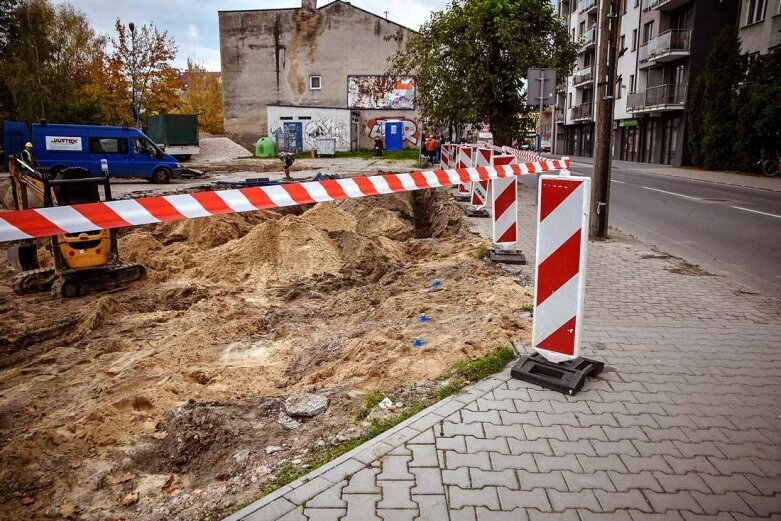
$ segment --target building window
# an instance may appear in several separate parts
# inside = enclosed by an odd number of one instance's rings
[[[626,49],[625,40],[625,35],[621,35],[620,45],[619,52],[620,53]]]
[[[637,47],[637,29],[633,29],[632,38],[632,51],[636,51]]]
[[[635,0],[635,4],[634,7],[637,8],[640,6],[640,0]]]
[[[616,98],[620,99],[621,97],[622,99],[623,84],[623,80],[622,78],[617,81],[616,89]]]
[[[760,22],[764,20],[767,2],[767,0],[748,0],[748,8],[746,21],[746,25]]]
[[[309,86],[310,90],[321,90],[322,86],[321,85],[321,76],[319,75],[311,75],[313,76],[309,76]]]
[[[643,28],[643,42],[644,44],[648,42],[653,37],[654,25],[654,21],[653,21],[646,23]]]
[[[568,108],[572,108],[572,93],[568,93]]]
[[[636,92],[635,85],[635,75],[630,75],[629,86],[630,92],[634,93]]]
[[[627,12],[627,5],[629,0],[622,0],[622,14],[626,14]]]

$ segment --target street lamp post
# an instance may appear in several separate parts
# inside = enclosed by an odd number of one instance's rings
[[[135,26],[132,22],[128,25],[131,35],[131,70],[132,92],[132,101],[135,124],[136,128],[141,129],[140,120],[140,112],[136,88],[136,66],[135,43]]]

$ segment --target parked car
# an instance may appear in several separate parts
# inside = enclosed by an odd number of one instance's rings
[[[35,158],[41,168],[46,169],[53,175],[68,167],[81,167],[86,169],[94,176],[102,176],[101,159],[107,159],[110,177],[132,177],[145,178],[157,183],[167,183],[170,179],[181,177],[181,164],[173,157],[165,153],[140,131],[134,128],[62,124],[33,124],[28,135],[24,135],[26,125],[13,122],[4,122],[4,140],[11,142],[32,142]]]
[[[550,141],[542,140],[541,143],[541,151],[543,152],[550,153],[551,151],[551,143]]]

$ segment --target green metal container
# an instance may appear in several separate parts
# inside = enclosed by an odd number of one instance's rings
[[[273,139],[268,137],[262,137],[256,142],[255,149],[255,156],[263,158],[274,157],[276,156],[276,147]]]
[[[191,114],[162,114],[158,115],[149,116],[148,121],[148,136],[157,144],[166,146],[197,146],[199,143],[198,124],[197,115]]]

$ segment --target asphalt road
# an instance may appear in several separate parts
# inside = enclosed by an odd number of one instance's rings
[[[666,176],[642,172],[639,165],[629,170],[613,166],[609,225],[655,246],[661,250],[697,265],[708,272],[729,277],[750,289],[765,295],[781,297],[781,192],[776,192]],[[592,176],[593,165],[573,161],[571,169],[575,174]]]

